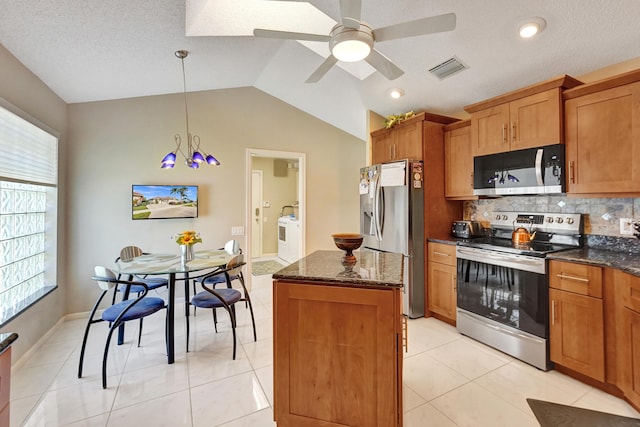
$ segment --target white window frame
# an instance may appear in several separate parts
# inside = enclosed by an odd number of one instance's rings
[[[57,288],[57,214],[58,194],[57,190],[58,170],[58,134],[26,113],[0,98],[0,204],[0,223],[3,227],[0,231],[0,327],[5,325]],[[36,205],[32,200],[40,200]]]

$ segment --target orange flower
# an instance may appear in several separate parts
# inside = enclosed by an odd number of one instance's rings
[[[186,245],[190,246],[196,243],[201,243],[202,241],[199,235],[196,231],[190,231],[185,231],[177,235],[176,242],[180,245]]]

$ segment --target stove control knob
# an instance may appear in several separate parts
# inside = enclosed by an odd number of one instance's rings
[[[553,217],[547,217],[546,220],[549,223],[553,223],[554,221]]]
[[[574,219],[570,217],[567,217],[566,220],[567,224],[572,224],[574,223]]]
[[[500,220],[501,216],[502,215],[496,215],[496,219],[495,217],[496,220]]]
[[[506,220],[505,221],[508,219],[508,216],[506,215],[502,215],[502,220]]]
[[[563,223],[563,219],[561,217],[557,217],[556,220],[556,221],[558,224],[562,224]]]

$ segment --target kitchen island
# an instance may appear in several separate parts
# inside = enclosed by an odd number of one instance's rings
[[[343,251],[316,251],[283,269],[273,275],[274,363],[274,419],[279,427],[294,426],[402,426],[402,371],[403,321],[402,316],[403,258],[402,254],[367,252],[355,252],[357,263],[346,266],[342,264]]]

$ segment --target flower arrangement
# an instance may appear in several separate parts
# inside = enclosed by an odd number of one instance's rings
[[[409,112],[386,116],[384,123],[385,128],[388,129],[403,121],[408,119],[414,117],[415,115],[414,111],[409,111]]]
[[[182,245],[192,246],[197,243],[201,243],[202,241],[199,234],[195,231],[185,231],[174,236],[175,240],[177,244]]]

